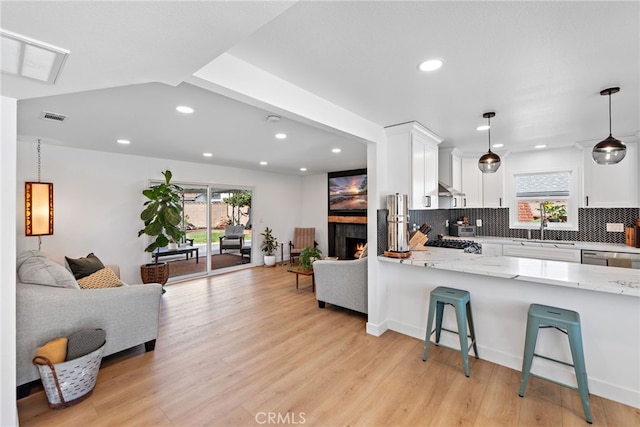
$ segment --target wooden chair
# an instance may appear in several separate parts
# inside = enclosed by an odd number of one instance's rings
[[[315,247],[319,245],[315,240],[315,228],[295,228],[293,242],[291,241],[289,242],[290,254],[290,264],[294,264],[294,257],[299,256],[303,249],[307,247]]]

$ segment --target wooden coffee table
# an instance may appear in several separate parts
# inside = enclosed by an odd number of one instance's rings
[[[299,287],[299,277],[300,275],[307,276],[311,276],[312,282],[312,292],[315,292],[315,282],[313,269],[304,269],[300,267],[291,267],[286,271],[297,274],[296,275],[296,289],[300,288]]]

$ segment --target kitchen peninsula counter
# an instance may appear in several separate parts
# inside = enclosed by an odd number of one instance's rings
[[[636,297],[640,297],[640,270],[623,268],[605,267],[572,263],[503,256],[496,257],[465,253],[460,250],[433,247],[426,251],[413,251],[410,258],[399,259],[380,256],[381,261],[396,263],[407,265],[497,277],[586,290],[619,294]]]
[[[378,256],[376,266],[379,286],[383,285],[385,317],[381,323],[367,325],[368,332],[378,335],[389,329],[424,341],[425,336],[429,294],[437,285],[469,290],[480,358],[520,371],[522,362],[528,308],[532,303],[554,306],[576,311],[580,314],[589,387],[592,394],[640,408],[640,292],[640,270],[501,256],[486,256],[465,253],[460,250],[433,247],[426,251],[413,251],[410,258],[401,259]],[[547,329],[540,332],[536,352],[556,359],[571,361],[571,356],[566,335]],[[537,358],[531,371],[565,384],[576,385],[572,368]],[[455,316],[450,307],[446,307],[443,327],[457,331]],[[443,333],[441,341],[444,345],[459,349],[457,334]],[[474,376],[473,356],[471,362],[471,377]]]

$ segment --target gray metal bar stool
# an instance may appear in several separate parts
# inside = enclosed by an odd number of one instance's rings
[[[441,330],[458,334],[460,342],[460,351],[462,355],[465,374],[468,378],[470,374],[469,365],[469,352],[472,346],[477,360],[479,358],[478,353],[471,309],[470,296],[468,291],[445,287],[437,287],[431,292],[430,297],[426,334],[422,361],[427,361],[428,347],[429,349],[431,335],[435,332],[436,336],[435,344],[439,345]],[[450,330],[442,327],[442,321],[445,303],[454,306],[457,320],[458,331]],[[434,314],[436,315],[436,328],[432,330]],[[467,323],[468,322],[470,335],[467,334]],[[467,344],[470,337],[471,345]]]
[[[579,313],[570,310],[537,304],[531,304],[529,308],[523,361],[519,396],[523,398],[529,375],[540,378],[571,389],[579,391],[586,420],[589,424],[593,423],[590,407],[588,385],[584,356]],[[568,335],[573,364],[534,353],[535,350],[539,328],[554,328]],[[573,367],[578,384],[577,388],[531,373],[532,360],[534,356]]]

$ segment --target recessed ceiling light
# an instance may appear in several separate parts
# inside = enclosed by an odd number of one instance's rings
[[[538,149],[545,148],[548,146],[545,144],[541,144],[539,145],[534,146],[534,148]]]
[[[333,148],[332,151],[334,153],[340,153],[341,151],[341,149],[339,148]]]
[[[202,156],[207,157],[212,157],[213,155],[212,153],[206,152],[202,154],[204,155]]]
[[[287,135],[283,133],[277,133],[276,135],[275,133],[275,138],[280,139],[286,139],[287,137]]]
[[[488,125],[482,125],[475,128],[479,131],[481,131],[488,130],[490,127]]]
[[[130,141],[125,139],[119,139],[118,138],[117,143],[125,145],[130,144]]]
[[[267,162],[265,161],[261,161],[259,164],[263,166],[266,166],[267,164]]]
[[[308,170],[306,169],[308,168],[302,167],[301,166],[300,171],[304,172]]]
[[[494,144],[491,146],[494,148],[500,148],[504,146],[504,144],[498,143]]]
[[[434,71],[442,67],[442,66],[444,62],[443,60],[438,58],[433,58],[435,59],[431,59],[424,61],[418,65],[418,69],[421,71],[426,72]]]
[[[190,107],[186,106],[180,106],[176,107],[176,109],[177,111],[185,114],[190,114],[194,112],[194,109]]]

